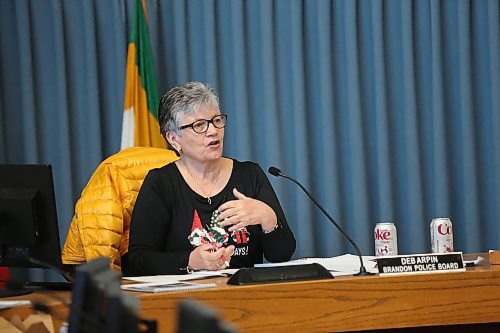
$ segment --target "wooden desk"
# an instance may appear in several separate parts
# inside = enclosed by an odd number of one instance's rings
[[[187,298],[196,299],[216,309],[224,320],[230,321],[241,332],[337,332],[396,329],[419,327],[418,332],[427,331],[436,332],[450,330],[446,325],[474,325],[484,323],[490,323],[487,327],[500,333],[500,266],[491,266],[487,263],[483,266],[468,268],[466,272],[384,277],[377,276],[365,277],[340,277],[330,280],[312,281],[243,286],[228,286],[222,278],[211,280],[219,285],[215,288],[191,291],[156,294],[131,293],[139,297],[141,304],[141,317],[149,319],[157,319],[160,333],[175,332],[178,301]],[[464,326],[454,326],[452,332],[478,331],[478,327]],[[0,315],[8,318],[24,309],[0,310]],[[67,313],[63,306],[55,302],[54,309],[63,313]],[[32,298],[38,295],[34,295],[19,298]],[[56,319],[56,324],[60,325],[62,321]]]

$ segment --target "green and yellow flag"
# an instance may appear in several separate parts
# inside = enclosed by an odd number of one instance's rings
[[[166,144],[165,139],[161,136],[157,119],[158,118],[157,111],[159,99],[154,65],[144,9],[140,0],[136,0],[135,5],[132,29],[128,46],[124,111],[121,144],[121,149],[133,146],[160,147],[165,148]]]

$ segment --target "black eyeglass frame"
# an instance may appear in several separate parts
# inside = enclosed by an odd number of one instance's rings
[[[213,118],[209,120],[205,119],[199,119],[195,121],[192,123],[178,127],[179,131],[184,129],[189,128],[193,129],[194,132],[200,134],[207,132],[210,124],[212,124],[215,128],[220,129],[224,128],[227,124],[227,115],[223,114],[220,114],[213,117]],[[207,124],[205,130],[200,132],[196,131],[194,125],[199,122],[203,122]],[[224,122],[223,126],[217,126],[214,122],[215,119],[220,117]]]

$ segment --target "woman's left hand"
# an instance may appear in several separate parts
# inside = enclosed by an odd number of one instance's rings
[[[240,229],[249,225],[254,225],[261,224],[263,230],[272,230],[275,226],[277,222],[277,218],[275,213],[272,208],[262,201],[248,197],[241,193],[234,187],[233,193],[236,198],[221,205],[218,209],[219,213],[220,213],[217,219],[222,227],[230,226],[229,232]]]

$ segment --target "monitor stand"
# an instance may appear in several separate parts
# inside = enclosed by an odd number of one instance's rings
[[[0,289],[0,298],[11,297],[19,296],[28,294],[32,292],[32,290],[26,289],[12,289],[4,287]]]
[[[71,291],[73,286],[73,283],[69,281],[43,281],[39,282],[31,281],[27,281],[29,282],[25,282],[25,284],[24,288],[29,290],[29,289],[33,290],[34,289],[42,290],[63,291]]]
[[[4,287],[0,285],[0,298],[9,297],[19,296],[24,295],[31,293],[35,290],[63,291],[71,291],[73,286],[72,282],[67,280],[68,276],[64,274],[61,274],[65,281],[24,281],[10,280],[4,283]]]

